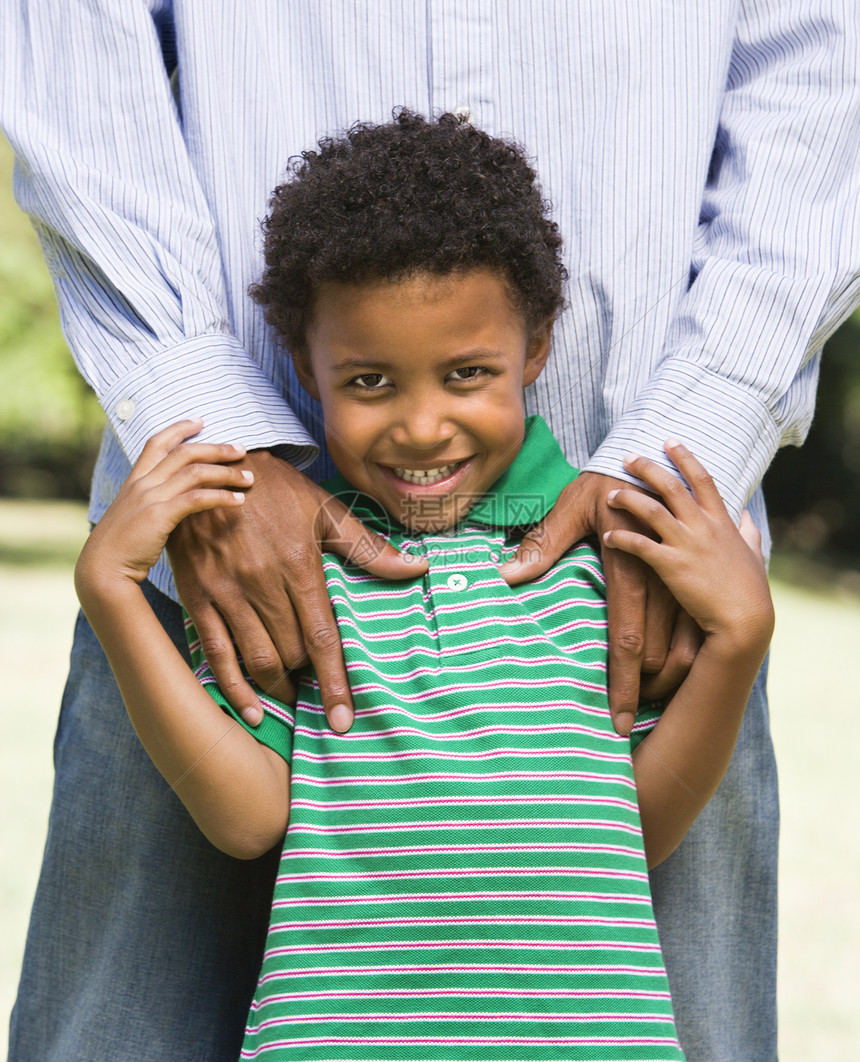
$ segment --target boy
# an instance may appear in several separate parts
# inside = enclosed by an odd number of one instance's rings
[[[182,445],[201,425],[186,421],[152,438],[128,482],[84,549],[76,574],[82,604],[110,659],[137,731],[152,758],[213,844],[242,858],[260,855],[287,833],[264,962],[242,1057],[680,1059],[648,892],[647,867],[669,855],[712,793],[728,763],[747,697],[770,638],[772,612],[761,560],[734,528],[708,475],[678,442],[666,447],[694,494],[659,466],[631,456],[627,469],[664,500],[618,490],[611,503],[639,518],[652,535],[613,531],[605,543],[649,562],[706,634],[691,674],[634,753],[612,727],[606,702],[604,608],[599,560],[581,544],[532,585],[509,588],[497,570],[575,476],[540,418],[524,421],[522,390],[536,379],[548,358],[553,318],[561,305],[560,241],[521,151],[446,114],[433,124],[405,111],[387,126],[361,127],[305,156],[292,181],[276,190],[266,236],[266,274],[253,293],[292,352],[298,379],[322,404],[328,448],[343,478],[329,485],[368,523],[417,560],[412,582],[385,582],[326,556],[326,571],[356,705],[356,722],[346,737],[327,730],[314,678],[304,681],[295,710],[271,701],[262,720],[232,721],[191,636],[204,694],[153,617],[138,588],[175,525],[192,511],[240,504],[251,482],[233,446]]]

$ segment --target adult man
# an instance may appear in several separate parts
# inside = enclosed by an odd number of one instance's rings
[[[19,158],[18,196],[35,220],[56,282],[67,334],[77,361],[100,395],[111,423],[96,473],[92,515],[97,520],[147,435],[185,414],[203,415],[212,436],[248,444],[257,482],[240,521],[227,525],[195,520],[172,547],[175,572],[222,683],[239,707],[256,703],[228,652],[228,625],[260,683],[286,695],[280,661],[296,664],[306,645],[321,678],[328,715],[337,730],[349,725],[349,694],[315,556],[319,530],[375,570],[396,574],[400,563],[352,525],[317,527],[320,494],[300,473],[321,434],[313,406],[277,366],[271,338],[245,293],[258,270],[258,220],[289,155],[357,119],[384,120],[398,103],[425,112],[463,107],[490,133],[513,133],[535,153],[569,249],[570,310],[557,327],[553,360],[528,402],[546,417],[572,461],[590,472],[547,520],[542,561],[525,562],[517,577],[527,577],[587,528],[606,526],[605,497],[628,449],[656,457],[666,435],[682,437],[709,468],[736,514],[754,491],[777,445],[800,441],[811,417],[818,349],[858,297],[858,189],[853,157],[859,129],[857,16],[846,2],[603,5],[403,2],[298,4],[115,0],[73,6],[60,21],[48,0],[3,6],[5,130]],[[81,626],[58,735],[56,789],[48,844],[12,1033],[11,1059],[232,1058],[256,970],[272,869],[213,861],[144,761],[90,634]],[[683,1042],[690,1059],[767,1059],[775,1057],[774,987],[776,803],[762,684],[751,705],[733,770],[690,839],[655,881],[655,897]],[[631,712],[642,655],[644,589],[638,576],[609,569],[615,648],[611,678],[615,711]],[[180,633],[169,572],[163,564],[151,575],[164,624]],[[290,514],[273,513],[269,497],[287,488],[296,501]],[[750,503],[761,527],[764,509],[757,494]]]

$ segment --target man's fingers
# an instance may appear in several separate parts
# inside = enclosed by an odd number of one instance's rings
[[[307,624],[303,627],[308,654],[315,668],[320,687],[320,693],[326,717],[332,729],[340,733],[348,731],[352,725],[354,714],[351,694],[345,670],[339,633],[333,618],[330,626],[321,622],[322,616],[319,610],[315,613],[313,625]]]
[[[335,553],[378,577],[396,580],[418,577],[426,571],[427,563],[425,558],[399,551],[381,536],[374,533],[358,520],[338,498],[330,497],[325,499],[320,511],[320,525],[319,529],[321,548]]]
[[[517,585],[532,580],[547,571],[571,546],[593,530],[593,517],[588,516],[589,510],[583,504],[575,482],[564,489],[552,509],[542,521],[525,534],[514,557],[499,567],[499,572],[509,585]]]
[[[665,667],[669,654],[679,606],[666,587],[653,572],[647,571],[648,581],[646,590],[645,639],[642,666],[643,674],[657,674]]]
[[[320,694],[327,719],[333,730],[342,733],[350,729],[354,717],[353,702],[347,678],[339,631],[333,614],[322,568],[319,563],[307,571],[302,581],[301,592],[294,599],[306,651],[314,667],[320,688]]]
[[[693,619],[684,610],[678,610],[677,617],[668,654],[662,669],[656,674],[643,675],[641,687],[641,695],[643,699],[654,700],[666,697],[678,688],[689,673],[704,637],[703,633]]]
[[[290,668],[302,666],[306,658],[297,620],[288,600],[284,596],[277,622],[271,622],[266,611],[259,602],[256,611],[243,601],[236,602],[231,612],[232,632],[245,669],[263,693],[287,704],[294,704],[296,684],[291,675]]]
[[[223,694],[235,711],[250,725],[255,726],[261,721],[263,713],[258,697],[245,678],[239,665],[230,633],[216,609],[210,605],[199,606],[193,601],[186,601],[186,608],[200,638],[201,648]]]
[[[635,558],[611,551],[604,551],[604,569],[607,585],[607,602],[609,633],[609,705],[615,729],[619,734],[628,734],[634,724],[639,701],[640,674],[645,650],[645,620],[647,579],[642,565]]]

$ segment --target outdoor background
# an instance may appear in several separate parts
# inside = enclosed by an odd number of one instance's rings
[[[804,449],[782,451],[765,481],[777,549],[771,566],[778,621],[769,670],[772,723],[780,771],[783,814],[781,858],[780,1034],[782,1062],[855,1062],[860,1056],[860,916],[856,903],[860,881],[860,795],[852,734],[860,711],[860,313],[837,332],[826,349],[815,426]],[[29,911],[43,846],[52,775],[51,747],[76,608],[70,570],[86,533],[85,496],[103,419],[97,403],[77,374],[60,333],[52,289],[28,220],[15,208],[11,194],[12,153],[0,139],[0,654],[0,725],[0,1031],[13,1001]],[[0,1032],[0,1058],[5,1058],[5,1033]]]

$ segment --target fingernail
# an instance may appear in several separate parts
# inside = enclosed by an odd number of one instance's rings
[[[623,460],[624,465],[628,465],[636,461],[640,455],[631,452],[631,453],[626,454]]]
[[[333,707],[329,713],[329,721],[332,729],[339,733],[346,733],[350,728],[353,721],[353,712],[347,705],[339,704]]]
[[[607,496],[607,501],[613,501],[619,493],[619,489],[611,490]]]
[[[665,448],[670,449],[679,447],[683,444],[677,439],[673,437],[669,437],[665,442]]]
[[[233,496],[236,501],[240,503],[244,503],[245,499],[245,494],[241,492],[232,492]]]
[[[617,733],[623,736],[629,736],[635,722],[635,714],[624,712],[613,715],[613,721],[614,727]]]
[[[250,483],[254,481],[254,474],[249,470],[242,470],[242,477]]]
[[[258,707],[251,706],[241,711],[241,717],[246,724],[255,727],[262,721],[262,710]]]

